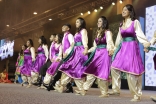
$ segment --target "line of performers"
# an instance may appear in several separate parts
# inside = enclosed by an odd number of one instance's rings
[[[23,54],[24,56],[22,64],[19,65],[20,69],[20,73],[23,81],[22,86],[25,82],[29,82],[27,87],[29,87],[33,84],[38,84],[41,86],[37,89],[44,87],[49,90],[53,87],[57,91],[61,93],[65,91],[68,85],[72,81],[74,81],[78,89],[79,90],[75,90],[76,94],[81,95],[85,95],[94,82],[96,80],[101,93],[100,97],[109,97],[109,95],[120,95],[121,77],[121,72],[126,72],[129,89],[133,97],[131,101],[140,101],[142,93],[142,85],[141,76],[144,72],[144,66],[141,57],[138,42],[142,43],[146,51],[147,51],[150,44],[142,31],[141,26],[139,22],[135,17],[135,12],[133,6],[128,4],[123,7],[122,13],[123,21],[119,27],[119,31],[114,45],[112,38],[112,33],[109,29],[109,25],[108,21],[106,17],[102,16],[98,19],[97,26],[98,28],[94,39],[93,46],[88,50],[88,37],[85,20],[82,18],[76,18],[76,33],[74,36],[70,33],[71,25],[69,24],[64,24],[62,27],[62,31],[65,35],[57,34],[52,34],[50,38],[51,44],[49,52],[48,51],[48,47],[46,43],[46,39],[42,35],[39,39],[38,53],[35,59],[35,50],[33,46],[33,42],[30,38],[27,42],[27,47],[23,45]],[[112,92],[108,92],[108,84],[110,73],[112,78]],[[62,73],[61,77],[53,85],[56,75],[60,72]],[[90,54],[88,57],[88,52]]]

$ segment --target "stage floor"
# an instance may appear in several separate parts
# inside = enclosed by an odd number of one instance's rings
[[[143,93],[142,100],[139,102],[132,102],[130,101],[132,97],[129,91],[130,90],[121,90],[121,95],[119,96],[111,96],[108,98],[99,98],[100,92],[98,88],[91,88],[88,92],[86,96],[75,95],[75,93],[60,93],[53,91],[51,91],[49,92],[43,89],[39,89],[38,91],[37,87],[33,86],[30,88],[21,87],[20,84],[6,84],[0,83],[0,104],[156,104],[152,100],[151,102],[150,96],[156,96],[156,91],[143,91]],[[76,89],[75,87],[74,89]]]

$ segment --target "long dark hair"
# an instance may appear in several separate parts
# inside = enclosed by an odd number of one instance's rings
[[[109,28],[109,23],[106,17],[104,16],[99,17],[102,19],[102,27],[98,28],[96,33],[95,38],[97,38],[98,34],[100,34],[99,41],[104,37],[104,33],[106,29],[107,31]]]
[[[30,43],[31,47],[35,46],[33,44],[33,43],[32,39],[28,39],[28,40]]]
[[[57,37],[58,35],[58,44],[60,44],[62,42],[63,36],[62,34],[56,34]]]
[[[20,54],[20,55],[24,55],[24,50],[21,49]],[[27,46],[24,44],[25,45],[21,45],[25,47],[26,50]]]
[[[41,39],[41,44],[39,45],[46,45],[47,43],[46,38],[43,36],[42,36],[38,39]]]
[[[82,29],[86,29],[86,23],[84,19],[80,17],[76,19],[80,21],[80,27],[76,29],[76,33],[79,33]]]
[[[133,22],[136,18],[135,15],[136,17],[135,11],[132,5],[130,4],[125,5],[123,8],[126,7],[130,14],[130,17]]]
[[[135,11],[132,5],[130,4],[125,5],[123,8],[126,7],[130,14],[130,17],[133,22],[136,18],[135,15],[136,17]],[[122,24],[121,22],[120,27],[122,27],[123,23]],[[125,18],[123,21],[125,22]]]

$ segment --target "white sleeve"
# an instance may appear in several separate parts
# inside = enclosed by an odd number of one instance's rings
[[[138,41],[144,45],[144,47],[149,47],[150,45],[150,41],[149,43],[143,32],[141,28],[140,22],[137,20],[135,20],[135,24],[134,25],[136,34]]]
[[[152,46],[153,45],[154,45],[156,41],[156,29],[154,33],[154,34],[150,42]]]
[[[74,46],[74,38],[72,34],[68,34],[68,39],[70,43],[70,47],[64,52],[67,54],[69,54]]]
[[[113,35],[111,31],[107,31],[106,34],[107,47],[108,52],[109,51],[113,51],[114,49],[114,43],[112,37]]]
[[[46,45],[41,46],[43,47],[46,58],[46,62],[48,59],[48,46]]]
[[[52,42],[50,46],[49,53],[49,58],[51,61],[51,50],[53,42]]]
[[[62,60],[62,52],[63,54],[62,44],[59,48],[59,52],[58,56],[56,60],[58,59]]]
[[[93,46],[94,47],[91,47],[88,51],[88,53],[93,52],[97,46],[96,42],[95,41],[94,39]]]
[[[120,27],[119,30],[116,40],[114,50],[116,49],[122,40],[121,32],[120,31]]]
[[[35,49],[36,48],[32,47],[30,49],[32,60],[35,60]]]
[[[82,43],[84,47],[84,48],[88,48],[88,38],[87,31],[88,30],[84,29],[81,31],[82,37]]]

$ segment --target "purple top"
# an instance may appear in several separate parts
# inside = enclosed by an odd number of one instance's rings
[[[52,59],[55,54],[55,43],[52,43],[51,46],[51,50],[48,51],[51,51],[51,57]]]
[[[31,53],[29,49],[26,49],[24,52],[24,57],[26,55],[30,55],[31,57]]]
[[[41,45],[39,48],[38,46],[38,53],[40,53],[45,54],[44,50]]]
[[[104,32],[104,35],[101,39],[99,43],[99,38],[96,38],[95,41],[97,45],[102,44],[107,44],[106,40],[106,36]]]
[[[74,36],[74,41],[77,42],[82,42],[82,36],[81,31]]]
[[[136,37],[136,34],[134,28],[135,30],[134,25],[134,21],[132,21],[131,25],[129,25],[131,26],[126,29],[122,29],[122,27],[120,27],[121,36],[124,38],[129,37]]]
[[[57,47],[56,48],[54,44],[54,46],[53,57],[51,58],[55,58],[56,54],[59,54],[59,49],[61,45]],[[55,42],[55,44],[56,44],[56,43]]]

